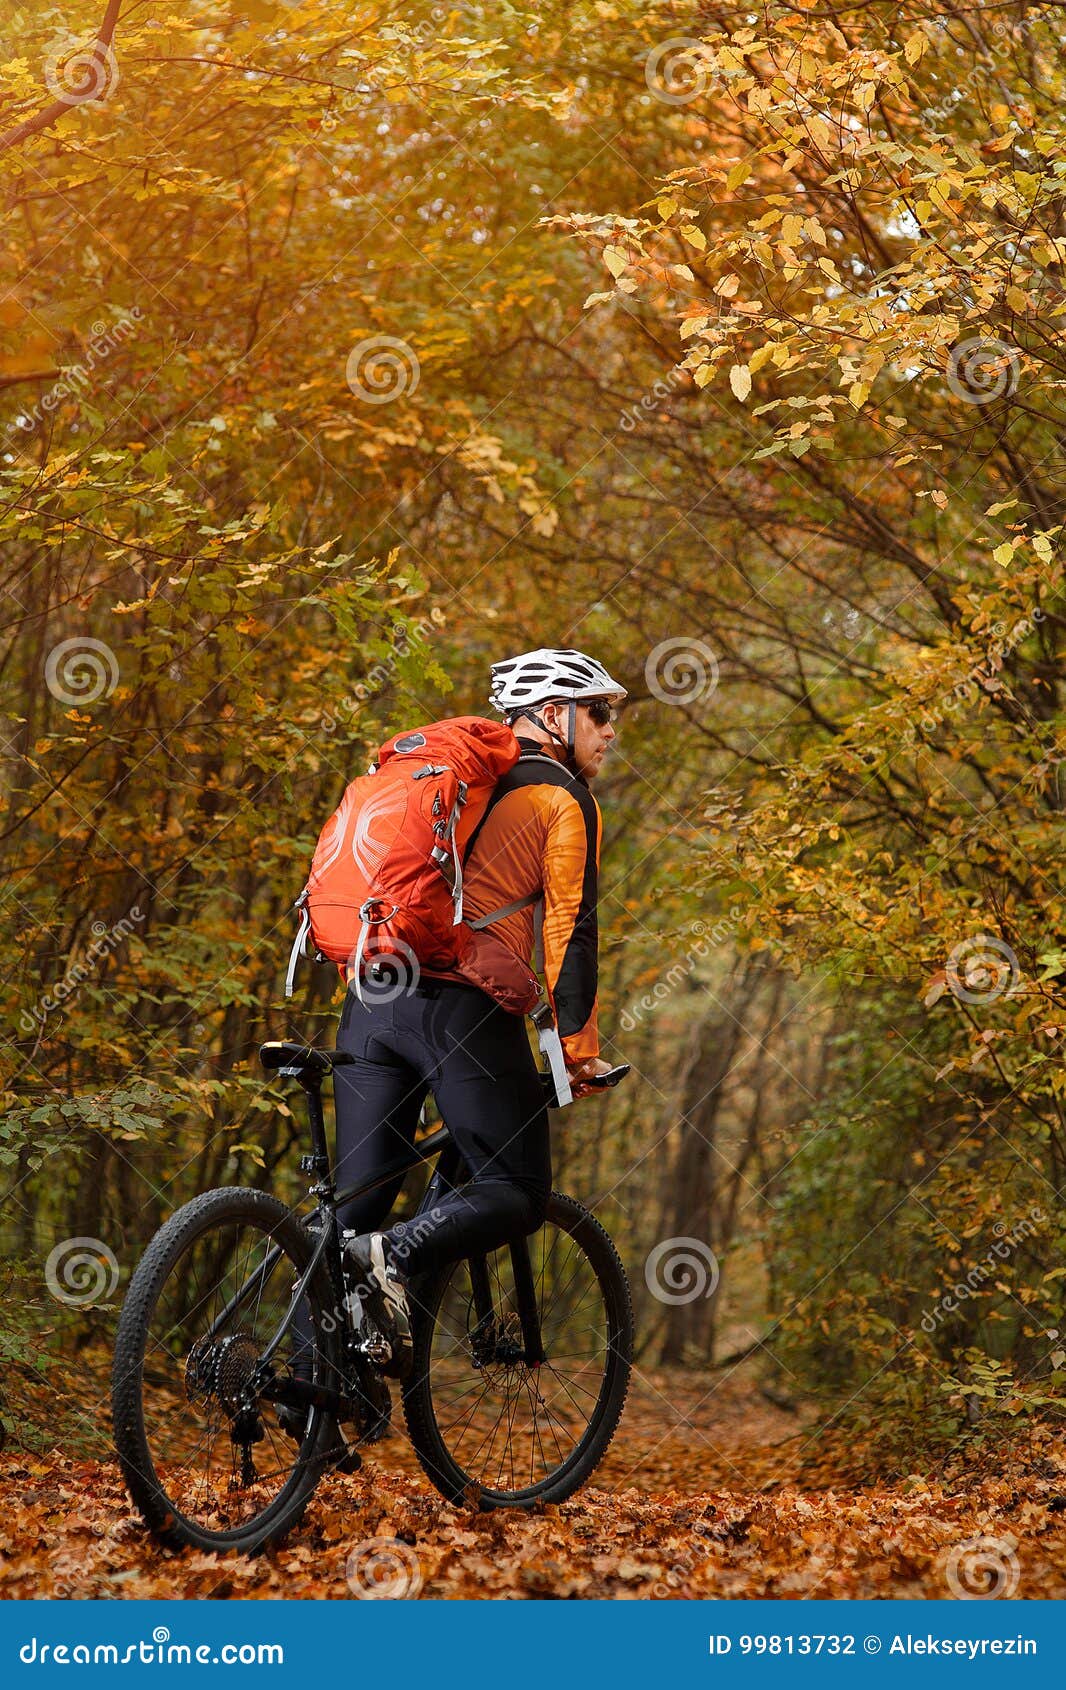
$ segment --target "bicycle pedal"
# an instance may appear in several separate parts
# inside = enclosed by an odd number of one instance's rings
[[[392,1359],[392,1346],[382,1334],[375,1334],[364,1339],[358,1347],[362,1355],[376,1366],[380,1368],[386,1366]]]
[[[359,1471],[364,1463],[361,1454],[356,1450],[346,1446],[344,1452],[339,1458],[332,1461],[333,1470],[349,1476]]]

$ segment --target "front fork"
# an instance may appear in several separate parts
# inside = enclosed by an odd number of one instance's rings
[[[475,1354],[480,1350],[484,1362],[522,1363],[535,1369],[547,1360],[543,1345],[534,1279],[527,1237],[512,1240],[509,1245],[522,1341],[521,1350],[509,1342],[502,1326],[497,1323],[486,1256],[472,1256],[468,1262],[473,1293],[475,1316]]]
[[[475,1355],[481,1354],[487,1361],[502,1360],[538,1367],[547,1359],[544,1350],[534,1278],[527,1237],[523,1236],[511,1241],[509,1246],[522,1339],[522,1353],[504,1355],[500,1353],[505,1341],[502,1325],[497,1321],[486,1257],[481,1254],[468,1258],[475,1313],[474,1342]],[[444,1193],[453,1191],[462,1184],[465,1169],[459,1152],[453,1141],[443,1148],[435,1171],[417,1208],[416,1217],[430,1212]]]

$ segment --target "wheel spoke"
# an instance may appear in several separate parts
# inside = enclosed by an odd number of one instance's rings
[[[175,1237],[158,1288],[138,1312],[135,1335],[116,1347],[115,1392],[138,1390],[139,1425],[122,1433],[130,1447],[123,1457],[136,1474],[149,1467],[144,1481],[152,1512],[173,1520],[179,1536],[192,1530],[223,1544],[286,1505],[306,1480],[322,1412],[311,1409],[302,1436],[291,1438],[281,1431],[276,1404],[254,1394],[261,1358],[289,1310],[293,1286],[306,1265],[307,1251],[294,1258],[278,1240],[287,1222],[279,1205],[255,1193],[233,1193],[205,1213],[202,1226],[183,1224],[184,1210],[167,1223]],[[314,1374],[321,1379],[332,1356],[322,1325],[323,1316],[305,1289],[301,1299],[302,1331],[315,1333]],[[286,1339],[272,1362],[275,1370],[284,1371],[295,1336]],[[263,1272],[264,1262],[277,1250],[276,1265]]]
[[[472,1486],[502,1501],[536,1495],[559,1481],[585,1451],[605,1411],[607,1381],[622,1368],[628,1375],[628,1353],[621,1354],[613,1338],[605,1286],[575,1224],[550,1221],[529,1243],[530,1267],[546,1361],[539,1368],[527,1365],[510,1249],[488,1253],[485,1262],[492,1303],[491,1330],[479,1330],[468,1268],[460,1263],[447,1273],[435,1295],[423,1376],[415,1394],[427,1403],[433,1443],[448,1464],[448,1487],[458,1492]],[[427,1469],[436,1478],[435,1454]],[[607,1440],[618,1416],[616,1407]]]

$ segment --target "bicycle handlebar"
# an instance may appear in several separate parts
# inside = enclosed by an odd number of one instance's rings
[[[580,1083],[597,1089],[601,1089],[616,1086],[631,1070],[631,1064],[624,1063],[615,1066],[602,1074],[585,1077]]]
[[[631,1070],[631,1064],[620,1064],[600,1075],[583,1078],[576,1083],[583,1088],[602,1090],[616,1086],[622,1081]],[[543,1069],[539,1070],[546,1103],[550,1109],[559,1107],[553,1076],[550,1070]]]

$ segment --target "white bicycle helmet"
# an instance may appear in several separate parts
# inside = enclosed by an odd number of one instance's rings
[[[494,664],[491,669],[490,703],[504,716],[552,700],[607,698],[613,705],[627,698],[627,690],[613,680],[600,663],[578,650],[541,648]]]
[[[512,726],[521,716],[528,716],[563,749],[565,765],[576,775],[574,760],[576,719],[576,705],[579,701],[605,698],[613,705],[625,700],[627,693],[596,660],[575,649],[540,648],[493,665],[491,669],[490,703]],[[550,701],[569,702],[566,741],[538,717],[537,707]]]

